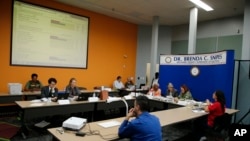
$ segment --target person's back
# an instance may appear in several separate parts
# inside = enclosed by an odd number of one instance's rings
[[[138,120],[132,120],[131,123],[130,123],[133,129],[134,135],[132,132],[131,141],[151,141],[157,141],[161,140],[161,126],[159,122],[159,120],[156,116],[152,115],[147,112],[145,112],[136,119]]]
[[[148,98],[145,96],[137,96],[134,103],[134,108],[131,108],[128,113],[123,122],[120,126],[118,133],[119,137],[122,138],[130,138],[131,141],[161,141],[162,139],[161,131],[161,127],[159,119],[156,116],[152,115],[148,112],[149,106]],[[128,120],[132,117],[136,117],[130,121]]]

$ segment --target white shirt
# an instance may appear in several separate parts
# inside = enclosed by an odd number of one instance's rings
[[[116,89],[120,89],[124,88],[124,86],[122,82],[120,80],[120,82],[117,80],[115,80],[113,84],[113,88]]]

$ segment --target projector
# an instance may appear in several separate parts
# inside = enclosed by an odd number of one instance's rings
[[[62,127],[67,129],[74,130],[79,130],[86,124],[87,120],[88,119],[75,117],[71,117],[69,118],[63,122],[63,123]]]

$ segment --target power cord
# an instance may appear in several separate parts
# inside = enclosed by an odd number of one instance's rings
[[[89,130],[88,128],[89,132],[86,133],[86,135],[99,135],[102,139],[107,140],[113,140],[118,138],[116,137],[109,138],[105,137],[106,136],[115,135],[113,134],[108,134],[104,136],[103,135],[102,136],[99,130],[91,130],[90,124],[88,123],[87,122],[88,126]]]

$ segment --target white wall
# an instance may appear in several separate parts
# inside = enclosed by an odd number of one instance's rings
[[[212,37],[222,36],[233,35],[242,34],[243,28],[243,16],[239,16],[235,17],[220,19],[212,21],[202,22],[203,23],[198,23],[197,28],[197,38],[201,38]],[[176,26],[172,27],[172,39],[173,41],[180,40],[188,40],[189,26],[187,25],[178,25],[180,26]]]
[[[151,48],[152,32],[152,26],[148,26],[140,25],[138,29],[138,35],[137,50],[136,74],[136,78],[140,77],[144,77],[144,79],[137,80],[136,83],[138,86],[142,83],[146,83],[146,64],[149,63],[150,63]],[[168,26],[159,26],[158,45],[157,58],[157,62],[156,62],[158,65],[160,53],[161,54],[170,54],[171,52],[171,28]],[[152,81],[150,80],[149,80],[150,82]]]

